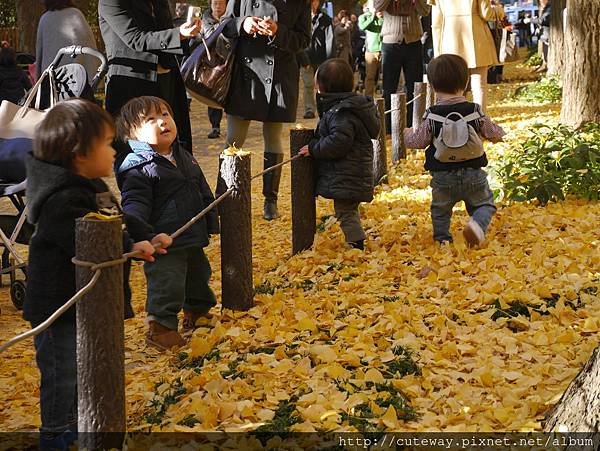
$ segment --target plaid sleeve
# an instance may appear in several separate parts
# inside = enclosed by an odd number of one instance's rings
[[[404,138],[406,147],[412,149],[423,149],[429,146],[433,139],[429,120],[424,120],[416,130],[408,128],[404,130]]]
[[[497,142],[502,141],[502,139],[506,134],[504,130],[500,126],[496,124],[487,116],[483,116],[481,119],[480,128],[481,135],[486,139],[492,142]]]

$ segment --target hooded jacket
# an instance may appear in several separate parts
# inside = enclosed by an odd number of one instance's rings
[[[316,159],[317,176],[316,185],[316,194],[326,198],[370,202],[373,198],[373,150],[372,139],[376,139],[379,133],[380,125],[378,113],[372,98],[350,93],[317,94],[317,103],[320,119],[314,139],[309,143],[309,150],[312,157]]]
[[[23,317],[34,325],[41,323],[76,293],[75,268],[71,260],[75,255],[75,220],[93,212],[112,215],[121,213],[115,198],[101,179],[89,179],[78,175],[62,167],[39,160],[29,155],[26,162],[27,168],[27,177],[28,221],[36,226],[29,245],[29,256],[27,289],[23,312]],[[124,220],[130,232],[141,240],[150,239],[151,231],[142,223],[126,216]],[[58,321],[75,321],[75,308],[71,307]],[[125,253],[131,249],[132,243],[128,232],[123,231],[123,245]]]
[[[117,182],[122,194],[122,207],[125,212],[152,226],[155,233],[173,233],[215,200],[199,165],[192,155],[181,150],[175,141],[173,145],[173,153],[176,165],[152,149],[149,144],[133,140],[128,142],[133,152],[127,155],[116,171]],[[215,208],[192,226],[174,241],[172,248],[194,244],[206,247],[209,241],[208,234],[218,233],[218,216]]]

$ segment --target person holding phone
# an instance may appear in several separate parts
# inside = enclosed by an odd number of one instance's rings
[[[231,18],[224,30],[225,37],[237,39],[235,58],[236,68],[232,77],[228,101],[225,108],[228,123],[227,144],[234,144],[239,147],[244,144],[251,120],[263,122],[264,150],[264,167],[268,168],[283,161],[283,123],[295,123],[299,90],[299,68],[295,54],[309,46],[311,35],[311,13],[309,0],[282,1],[272,0],[229,0],[224,17]],[[277,201],[281,172],[280,168],[263,175],[264,219],[271,220],[278,217]]]
[[[179,27],[174,27],[168,0],[99,0],[98,7],[100,29],[105,44],[109,65],[106,89],[106,109],[113,115],[117,115],[121,107],[132,98],[143,96],[155,96],[164,99],[172,108],[178,131],[179,142],[187,151],[192,152],[192,137],[186,92],[176,56],[183,55],[188,40],[198,34],[201,28],[201,20],[187,21]]]

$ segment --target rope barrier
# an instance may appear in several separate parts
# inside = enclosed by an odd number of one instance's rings
[[[421,93],[406,103],[406,107],[407,106],[411,104],[417,99],[424,95],[424,93]],[[394,109],[392,109],[385,111],[385,114],[388,114],[394,111],[398,111],[400,109],[396,108]]]
[[[130,258],[134,258],[141,255],[141,251],[135,251],[123,254],[121,258],[109,261],[98,263],[83,261],[74,258],[71,260],[76,266],[87,267],[94,273],[90,282],[86,285],[46,320],[42,323],[34,328],[22,334],[16,336],[7,342],[0,346],[0,354],[21,341],[33,336],[38,335],[49,327],[73,305],[95,286],[100,276],[103,269],[121,264]],[[229,188],[205,208],[172,234],[169,236],[174,240],[183,233],[231,194],[235,188]],[[301,157],[301,155],[296,155],[288,160],[270,167],[250,178],[253,180],[263,175],[287,164]],[[155,249],[162,247],[160,243],[156,243]]]

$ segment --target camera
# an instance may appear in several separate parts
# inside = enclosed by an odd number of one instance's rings
[[[188,8],[187,21],[188,22],[197,21],[201,20],[202,12],[201,8],[199,7],[191,6]]]

